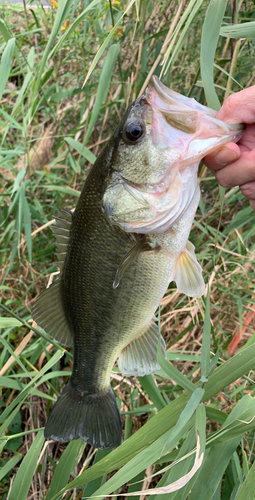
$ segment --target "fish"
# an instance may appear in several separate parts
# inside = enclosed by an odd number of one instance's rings
[[[57,211],[54,231],[56,239],[59,274],[56,280],[38,296],[32,311],[34,320],[55,339],[66,346],[73,345],[73,365],[71,377],[51,411],[45,429],[45,438],[65,442],[80,438],[99,449],[115,448],[121,444],[122,430],[120,415],[110,381],[111,370],[117,358],[120,371],[125,375],[144,376],[160,369],[157,359],[159,332],[155,317],[155,312],[170,283],[175,280],[178,291],[192,297],[201,297],[205,290],[202,269],[196,258],[194,245],[188,239],[200,197],[197,175],[199,162],[204,156],[231,141],[238,141],[242,134],[243,125],[225,123],[217,119],[215,111],[169,89],[154,75],[144,94],[130,105],[112,136],[100,154],[90,171],[74,212],[62,208]],[[164,338],[160,336],[161,353],[166,357]]]

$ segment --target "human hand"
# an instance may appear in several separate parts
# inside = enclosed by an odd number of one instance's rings
[[[206,166],[214,171],[215,177],[221,186],[229,188],[239,185],[241,191],[245,197],[249,199],[251,205],[255,210],[255,85],[229,96],[217,114],[217,118],[229,123],[246,123],[246,128],[242,137],[237,144],[231,142],[225,145],[222,149],[208,155],[203,160]]]

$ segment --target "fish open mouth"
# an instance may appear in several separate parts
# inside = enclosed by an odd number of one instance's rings
[[[199,103],[195,99],[186,97],[168,88],[154,75],[144,95],[137,100],[133,107],[135,117],[142,118],[147,127],[146,138],[148,149],[144,154],[148,163],[149,154],[154,155],[157,150],[157,161],[149,159],[150,163],[150,171],[148,175],[148,182],[138,182],[134,182],[129,171],[127,176],[120,174],[115,184],[110,186],[104,197],[105,208],[113,224],[117,224],[127,232],[144,233],[166,231],[182,217],[185,211],[191,209],[195,211],[199,200],[200,193],[197,178],[198,166],[203,157],[231,141],[237,142],[242,135],[244,128],[243,124],[229,124],[217,119],[215,111]]]
[[[145,99],[152,109],[153,113],[151,132],[152,141],[159,146],[163,148],[171,148],[171,152],[172,162],[181,160],[183,167],[201,160],[204,156],[228,142],[233,141],[237,141],[241,136],[245,127],[244,124],[229,124],[217,119],[215,111],[197,102],[195,99],[186,97],[168,88],[155,76],[153,76],[145,93]]]

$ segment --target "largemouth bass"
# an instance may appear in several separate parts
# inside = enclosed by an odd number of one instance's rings
[[[167,88],[154,76],[144,94],[129,107],[116,130],[90,171],[74,213],[62,209],[57,213],[55,229],[60,273],[58,279],[39,295],[33,310],[33,316],[36,322],[61,343],[74,346],[73,372],[70,379],[51,412],[45,430],[45,438],[66,442],[80,437],[97,448],[111,448],[120,445],[122,434],[120,416],[110,382],[111,371],[116,358],[122,374],[144,376],[160,368],[157,361],[158,328],[154,319],[154,314],[170,282],[174,280],[179,291],[193,297],[199,297],[205,292],[202,271],[188,237],[200,197],[197,175],[198,165],[203,156],[226,143],[240,138],[242,125],[230,125],[216,119],[214,111]],[[165,354],[165,342],[161,336],[161,350]]]

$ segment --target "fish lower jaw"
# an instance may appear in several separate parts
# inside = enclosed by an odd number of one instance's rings
[[[186,212],[192,212],[192,221],[198,205],[200,196],[200,189],[197,183],[189,190],[184,188],[179,200],[174,206],[161,211],[158,210],[157,207],[150,207],[154,209],[154,217],[147,221],[136,221],[129,223],[121,223],[119,224],[123,231],[141,234],[158,233],[163,233],[168,231],[179,223],[184,216]]]

